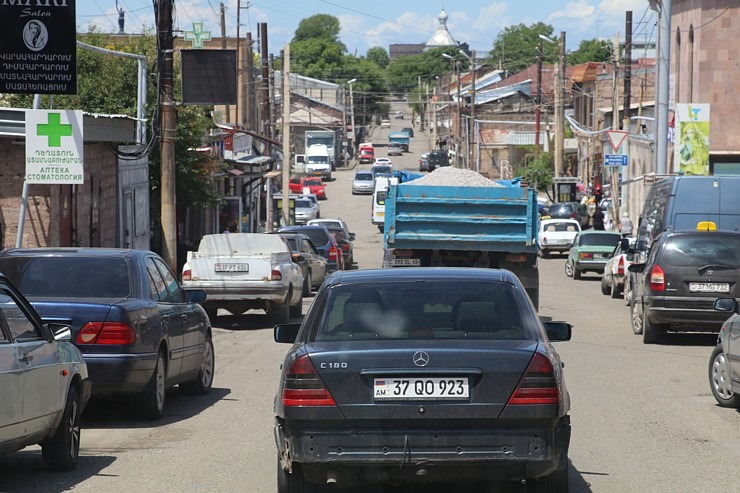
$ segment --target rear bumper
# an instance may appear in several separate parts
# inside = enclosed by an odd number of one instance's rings
[[[567,454],[570,437],[570,425],[568,417],[556,424],[517,428],[414,429],[365,429],[329,430],[317,428],[295,430],[287,428],[279,422],[275,425],[275,437],[281,456],[302,464],[316,482],[325,482],[325,477],[336,476],[340,484],[350,484],[355,482],[428,481],[435,479],[450,481],[487,480],[503,481],[542,477],[557,470],[561,454]]]
[[[604,260],[583,261],[583,260],[575,262],[575,267],[578,271],[583,272],[590,272],[603,273],[605,267],[609,259],[602,259]]]
[[[92,395],[100,395],[138,393],[142,391],[151,378],[157,361],[158,353],[130,354],[83,354],[89,373],[89,380],[92,386]]]
[[[225,286],[204,282],[190,282],[182,284],[187,288],[201,289],[206,291],[207,297],[206,303],[220,301],[269,301],[277,303],[282,303],[287,295],[288,289],[288,285],[267,285],[261,282],[259,285],[247,283],[241,286]]]
[[[682,297],[669,298],[671,299],[655,298],[645,299],[648,318],[652,324],[669,325],[669,330],[703,331],[718,332],[727,318],[727,313],[712,309],[714,298],[701,299]]]

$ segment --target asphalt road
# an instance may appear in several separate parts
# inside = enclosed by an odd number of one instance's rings
[[[660,345],[645,346],[631,331],[627,306],[600,293],[598,275],[588,274],[579,282],[564,276],[564,257],[541,260],[541,314],[574,324],[574,340],[556,345],[563,358],[571,398],[573,434],[570,451],[571,492],[578,493],[704,493],[734,493],[740,490],[740,412],[716,407],[707,383],[707,366],[715,338],[710,335],[684,335],[669,337]],[[155,423],[130,419],[126,403],[96,403],[85,413],[79,469],[67,474],[49,473],[43,470],[38,446],[3,457],[0,466],[0,492],[126,492],[275,493],[276,454],[273,436],[272,403],[286,346],[273,343],[270,323],[266,316],[257,312],[239,316],[219,316],[215,322],[216,377],[212,393],[204,397],[181,396],[177,390],[169,392],[165,418]],[[355,170],[339,170],[328,187],[328,200],[321,203],[322,217],[342,216],[357,235],[354,251],[358,269],[380,268],[383,236],[370,223],[370,196],[351,196],[350,181]],[[395,167],[418,171],[418,155],[429,148],[428,136],[418,131],[408,154],[393,159]],[[378,488],[370,491],[478,492],[482,489],[433,485],[422,488]],[[396,104],[391,110],[405,109],[406,120],[391,120],[394,131],[410,124],[408,108]],[[389,130],[374,129],[374,142],[383,143]],[[492,491],[519,491],[515,486]],[[383,146],[375,154],[385,156]]]

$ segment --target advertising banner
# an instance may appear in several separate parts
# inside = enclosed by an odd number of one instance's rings
[[[709,145],[710,123],[710,104],[690,104],[676,104],[675,132],[676,140],[674,146],[674,164],[676,171],[685,175],[709,175]]]
[[[75,0],[0,0],[0,31],[2,38],[0,49],[0,93],[77,94],[76,54],[76,27]]]

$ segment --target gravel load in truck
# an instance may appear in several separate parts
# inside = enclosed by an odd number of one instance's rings
[[[441,167],[422,177],[405,183],[409,185],[438,186],[486,187],[502,187],[504,186],[473,171],[451,167]]]

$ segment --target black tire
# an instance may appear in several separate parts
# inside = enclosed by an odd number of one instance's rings
[[[731,388],[731,379],[726,356],[723,352],[722,344],[718,344],[714,349],[711,355],[709,363],[708,372],[710,387],[713,395],[719,406],[730,408],[740,409],[740,394],[734,393]]]
[[[575,268],[570,260],[566,260],[565,269],[565,273],[567,277],[573,277],[573,273]]]
[[[218,308],[206,308],[205,310],[208,317],[212,322],[216,320],[218,311]]]
[[[538,479],[529,483],[528,492],[531,493],[569,493],[569,484],[568,461],[567,457],[561,458],[559,466],[557,470],[549,475]]]
[[[550,258],[551,255],[549,251],[544,249],[542,250],[541,251],[541,257],[544,258]]]
[[[289,311],[290,318],[297,318],[302,316],[302,297],[296,305],[294,305],[290,306]]]
[[[610,293],[610,287],[606,279],[606,275],[602,274],[600,285],[601,291],[603,295],[609,295]]]
[[[304,279],[302,294],[305,297],[309,297],[311,294],[311,280],[312,276],[310,270],[308,270]]]
[[[641,335],[643,331],[642,318],[642,314],[638,312],[636,306],[637,302],[633,301],[630,305],[630,312],[631,324],[633,333],[637,335]]]
[[[143,392],[138,397],[137,401],[139,414],[143,419],[152,420],[158,420],[163,416],[163,412],[166,399],[166,364],[164,355],[161,350],[158,355],[157,362],[151,378]]]
[[[660,333],[659,327],[651,323],[647,314],[647,311],[643,305],[642,316],[642,326],[643,344],[654,344],[659,341]]]
[[[618,299],[622,297],[622,289],[621,287],[617,285],[616,281],[612,280],[610,287],[610,292],[612,300],[613,299]]]
[[[202,395],[206,394],[211,390],[215,371],[215,353],[211,335],[207,334],[204,346],[203,357],[200,370],[196,378],[192,381],[184,382],[179,385],[181,391],[187,394],[194,395]]]
[[[80,442],[80,431],[81,399],[76,388],[72,386],[69,390],[65,407],[61,420],[52,438],[42,444],[42,457],[45,467],[54,471],[70,471],[75,469],[78,463]]]
[[[297,463],[292,463],[292,471],[290,474],[282,468],[278,458],[277,473],[277,493],[318,493],[319,491],[318,485],[310,482],[306,479],[302,471],[301,465]]]
[[[580,280],[582,276],[582,274],[577,268],[574,264],[573,266],[573,279],[576,280]]]
[[[276,323],[281,324],[288,323],[290,320],[290,311],[291,313],[290,301],[292,297],[292,291],[289,291],[287,295],[286,299],[282,304],[278,305],[273,305],[272,312],[275,319]]]

